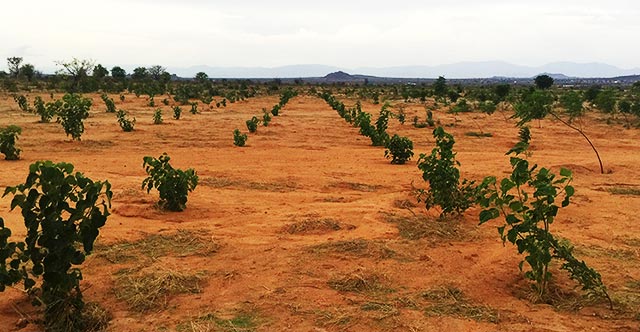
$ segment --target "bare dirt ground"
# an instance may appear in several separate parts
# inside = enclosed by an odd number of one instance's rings
[[[478,227],[478,207],[468,210],[460,222],[436,222],[437,211],[427,212],[412,194],[412,187],[426,187],[414,162],[433,148],[432,130],[391,121],[389,132],[409,136],[414,142],[416,157],[406,165],[392,165],[383,157],[384,149],[375,147],[317,97],[296,96],[270,124],[249,135],[248,147],[234,147],[231,133],[236,127],[246,132],[245,121],[277,103],[277,97],[256,98],[191,115],[186,107],[181,120],[172,120],[170,107],[163,105],[165,124],[152,125],[153,108],[146,106],[146,100],[130,95],[116,105],[138,118],[134,132],[124,133],[97,95],[81,142],[71,142],[59,124],[39,124],[37,116],[20,112],[9,95],[0,95],[0,127],[15,123],[24,129],[18,144],[23,150],[21,161],[0,161],[0,188],[17,184],[25,180],[29,165],[38,160],[66,161],[94,180],[109,180],[113,186],[112,214],[98,239],[97,249],[82,267],[85,301],[97,302],[113,314],[109,331],[583,331],[637,331],[640,327],[640,230],[638,224],[640,205],[639,131],[607,124],[592,113],[585,125],[611,174],[600,175],[594,154],[579,135],[559,123],[547,120],[534,124],[532,161],[556,170],[563,166],[574,170],[576,193],[571,206],[561,211],[551,231],[575,243],[577,255],[599,270],[616,303],[616,310],[581,298],[563,272],[554,268],[558,298],[553,304],[531,303],[527,285],[517,267],[520,258],[515,247],[503,245],[495,228],[498,222]],[[454,135],[463,177],[479,180],[486,175],[506,176],[511,170],[505,152],[517,141],[517,129],[499,113],[489,116],[473,113],[454,116],[437,110],[434,115]],[[142,156],[157,156],[167,151],[175,168],[195,168],[201,180],[182,213],[167,213],[154,208],[158,192],[145,193],[140,187],[143,177]],[[12,331],[22,315],[39,316],[18,289],[9,289],[0,295],[0,331]],[[9,212],[10,197],[0,199],[0,214],[17,236],[25,236],[19,211]],[[423,105],[406,104],[407,120],[418,114],[424,120]],[[377,115],[380,105],[364,104],[364,110]],[[464,135],[481,130],[494,136],[482,138]],[[38,327],[30,323],[20,331],[38,331]]]

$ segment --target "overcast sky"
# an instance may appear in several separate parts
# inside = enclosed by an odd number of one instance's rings
[[[20,0],[3,2],[0,23],[0,57],[20,56],[40,69],[55,68],[54,61],[76,57],[93,59],[107,67],[158,64],[169,67],[187,67],[195,65],[226,66],[259,66],[270,67],[294,64],[321,64],[350,68],[369,66],[378,67],[412,65],[435,65],[466,61],[500,60],[522,65],[540,65],[554,61],[603,62],[625,68],[640,67],[640,0],[512,0],[402,1],[292,0],[250,1],[164,0],[118,0],[104,1],[82,0]],[[6,70],[6,61],[0,61],[0,70]]]

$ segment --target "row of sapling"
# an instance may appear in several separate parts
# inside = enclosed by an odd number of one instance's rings
[[[11,241],[12,232],[0,217],[0,292],[21,283],[35,306],[44,306],[43,327],[45,331],[91,331],[105,329],[107,322],[92,319],[84,300],[80,283],[83,278],[80,266],[93,251],[95,241],[109,217],[113,193],[109,181],[95,181],[74,170],[74,165],[67,163],[54,163],[50,161],[39,161],[31,165],[25,182],[5,189],[3,196],[12,195],[11,209],[20,208],[26,230],[26,237],[21,241]],[[164,153],[160,158],[143,157],[143,166],[149,176],[142,181],[143,189],[149,190],[156,188],[160,194],[159,207],[172,211],[183,211],[186,206],[188,193],[196,188],[199,178],[193,169],[186,170],[174,169],[169,163],[170,157]]]
[[[392,164],[405,164],[413,155],[413,142],[407,137],[403,137],[396,134],[391,138],[387,132],[389,119],[393,114],[390,110],[391,104],[385,103],[382,107],[374,126],[371,122],[371,114],[363,111],[359,100],[353,108],[348,108],[339,100],[328,91],[324,91],[317,96],[323,99],[347,122],[351,124],[355,127],[359,127],[360,134],[370,138],[373,146],[384,146],[386,149],[384,153],[385,158],[390,159]],[[400,114],[404,115],[402,109]]]
[[[278,104],[274,105],[269,113],[266,108],[262,109],[263,114],[261,119],[255,116],[245,122],[246,126],[250,133],[256,133],[259,126],[262,123],[263,126],[268,126],[272,119],[272,116],[279,116],[281,109],[288,103],[290,99],[298,95],[298,92],[292,89],[286,89],[281,95]],[[245,146],[248,136],[249,135],[241,133],[237,128],[233,131],[234,145],[241,147]]]
[[[529,164],[526,158],[530,135],[528,129],[523,128],[520,132],[520,141],[507,153],[512,155],[510,162],[513,171],[509,177],[500,180],[490,175],[479,184],[465,179],[460,181],[459,163],[453,149],[455,141],[452,135],[440,127],[434,130],[433,135],[436,141],[436,146],[429,155],[421,154],[418,165],[423,174],[423,179],[429,183],[429,189],[419,191],[419,199],[425,202],[427,210],[438,206],[442,220],[461,214],[473,205],[478,204],[483,208],[479,216],[480,224],[484,224],[491,220],[500,218],[504,221],[497,229],[503,242],[510,242],[516,246],[519,254],[526,255],[518,267],[531,282],[537,300],[546,302],[549,298],[550,284],[552,277],[551,264],[554,260],[560,262],[560,270],[565,270],[571,279],[577,282],[583,291],[590,295],[607,299],[612,306],[611,299],[599,273],[574,256],[573,248],[567,240],[561,239],[551,232],[551,228],[561,208],[567,207],[576,190],[571,186],[572,174],[568,169],[561,169],[559,177],[548,169]]]

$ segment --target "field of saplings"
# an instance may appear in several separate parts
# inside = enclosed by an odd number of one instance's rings
[[[459,86],[440,79],[420,85],[318,85],[241,81],[213,81],[202,75],[192,80],[128,79],[84,83],[48,80],[4,82],[0,94],[0,250],[0,331],[9,331],[479,331],[637,331],[640,327],[640,86],[563,88],[546,75],[536,78],[535,85]]]

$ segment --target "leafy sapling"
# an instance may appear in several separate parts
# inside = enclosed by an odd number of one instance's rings
[[[235,129],[233,133],[234,143],[235,146],[241,147],[245,146],[248,136],[246,133],[241,133],[239,129]]]
[[[391,164],[404,164],[413,157],[413,144],[411,140],[407,137],[402,137],[396,134],[390,139],[390,140],[385,151],[385,158],[389,159],[391,156]]]
[[[135,117],[132,119],[127,116],[127,112],[123,110],[119,110],[116,114],[118,122],[123,131],[128,132],[130,132],[134,130],[135,123],[136,121]]]
[[[198,183],[198,177],[196,173],[193,169],[188,169],[184,171],[180,169],[174,169],[169,163],[170,157],[165,153],[157,159],[149,156],[143,157],[143,166],[148,176],[142,183],[142,188],[150,192],[154,187],[158,190],[160,194],[159,206],[170,211],[183,211],[186,207],[188,193],[193,191],[196,187]]]
[[[433,135],[436,141],[436,146],[429,155],[421,154],[418,163],[418,167],[423,173],[423,179],[429,183],[429,187],[428,191],[422,190],[419,194],[418,199],[425,202],[427,210],[438,205],[441,209],[440,217],[443,218],[449,215],[459,215],[476,203],[477,188],[474,181],[469,181],[465,179],[460,184],[460,173],[457,167],[461,165],[456,159],[456,154],[453,150],[455,142],[454,137],[448,133],[441,127],[438,127],[433,131]]]
[[[10,125],[0,130],[0,153],[5,154],[5,160],[18,160],[21,150],[15,146],[17,140],[22,131],[20,127],[15,125]]]
[[[84,331],[88,329],[81,313],[84,305],[80,285],[82,273],[78,267],[93,250],[94,242],[99,234],[99,229],[105,225],[108,216],[112,194],[109,182],[94,181],[79,172],[74,173],[73,165],[66,163],[54,163],[50,161],[40,161],[31,165],[25,183],[6,189],[3,196],[13,194],[11,209],[20,208],[27,229],[25,241],[11,244],[3,240],[1,244],[8,247],[0,249],[0,284],[2,288],[23,281],[26,292],[32,297],[34,305],[45,305],[44,316],[45,331]],[[7,234],[4,225],[0,225],[0,238]],[[41,277],[42,281],[39,286],[37,282]]]

